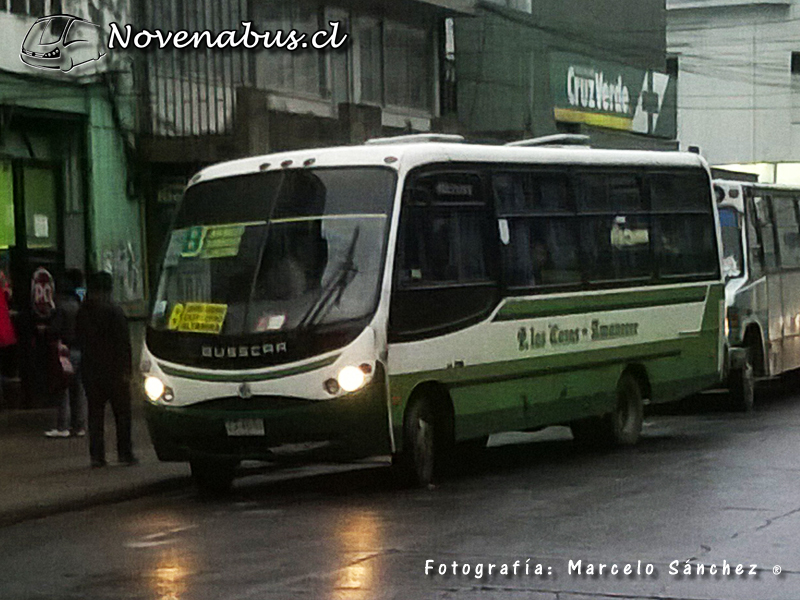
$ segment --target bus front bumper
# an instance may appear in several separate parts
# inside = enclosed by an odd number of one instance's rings
[[[248,399],[222,398],[182,407],[147,403],[146,416],[150,435],[158,457],[163,461],[187,461],[194,458],[211,457],[240,460],[290,461],[295,460],[349,460],[391,452],[388,416],[384,386],[374,383],[359,391],[328,401],[313,401],[289,397],[257,396]]]

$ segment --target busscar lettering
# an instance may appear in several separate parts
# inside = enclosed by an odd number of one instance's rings
[[[205,358],[239,358],[258,357],[283,353],[288,351],[286,342],[273,343],[266,343],[251,345],[225,346],[201,346],[201,355]]]

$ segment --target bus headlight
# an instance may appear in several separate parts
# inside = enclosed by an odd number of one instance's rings
[[[357,390],[363,386],[366,381],[366,375],[362,369],[354,366],[346,366],[340,370],[337,377],[337,381],[342,390],[348,392],[352,392]]]
[[[161,398],[164,394],[166,389],[164,384],[158,377],[150,376],[146,376],[144,383],[144,389],[147,396],[151,401],[155,402]]]

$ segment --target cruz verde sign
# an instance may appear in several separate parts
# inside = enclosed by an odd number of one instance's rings
[[[666,74],[606,61],[598,61],[576,54],[556,52],[550,55],[550,79],[555,121],[579,123],[670,138],[675,138],[675,82]]]

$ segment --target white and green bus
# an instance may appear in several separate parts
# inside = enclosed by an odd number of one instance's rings
[[[633,445],[641,433],[643,404],[674,400],[719,383],[723,360],[723,291],[716,209],[707,165],[696,154],[541,147],[477,145],[417,136],[348,147],[296,151],[229,162],[204,169],[190,181],[171,233],[147,331],[142,363],[151,436],[160,460],[190,462],[194,478],[201,488],[227,488],[240,460],[322,459],[393,455],[398,471],[421,485],[437,477],[458,445],[479,445],[496,432],[569,424],[577,440]]]
[[[753,405],[753,384],[755,378],[773,377],[800,367],[800,212],[800,187],[725,180],[714,180],[714,187],[718,202],[723,248],[723,272],[726,282],[726,332],[731,349],[745,350],[740,364],[732,369],[730,386],[735,407],[748,411]]]

